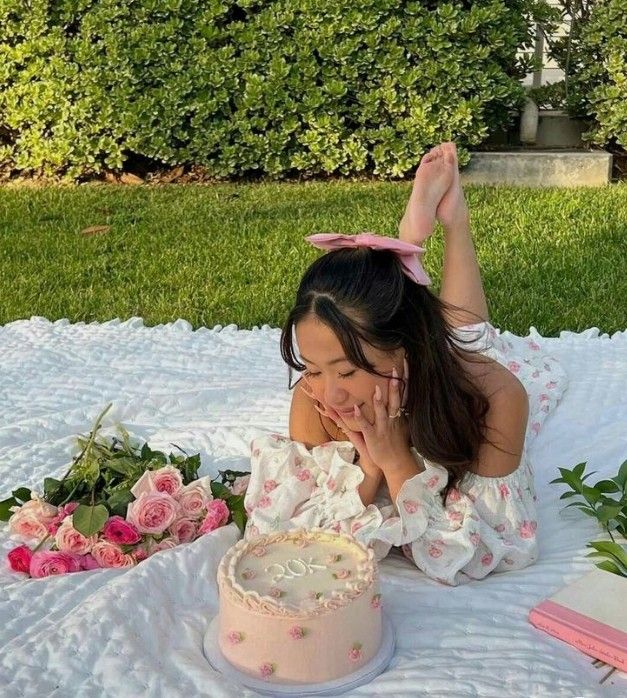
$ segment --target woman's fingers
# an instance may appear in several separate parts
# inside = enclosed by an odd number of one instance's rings
[[[373,405],[375,416],[375,426],[377,423],[387,427],[388,412],[387,407],[383,401],[382,394],[380,387],[377,384],[373,397]]]
[[[389,382],[389,394],[387,410],[387,417],[398,414],[401,404],[400,383],[396,369],[397,368],[393,368],[392,373],[392,377]]]

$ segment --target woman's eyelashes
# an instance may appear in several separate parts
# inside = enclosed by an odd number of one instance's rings
[[[303,374],[304,375],[308,378],[314,378],[322,374],[319,372],[314,373],[308,370],[305,370]],[[352,370],[352,371],[343,374],[341,373],[337,374],[342,378],[346,378],[350,377],[355,374],[356,370]]]

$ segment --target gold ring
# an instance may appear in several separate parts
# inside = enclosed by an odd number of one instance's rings
[[[400,418],[398,417],[405,415],[405,416],[408,414],[406,409],[405,409],[401,407],[400,406],[396,414],[392,415],[388,415],[389,419],[393,419]]]

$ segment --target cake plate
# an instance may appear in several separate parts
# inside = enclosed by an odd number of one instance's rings
[[[286,683],[272,682],[252,676],[233,667],[225,658],[219,648],[218,641],[218,616],[214,617],[205,636],[203,644],[204,655],[214,669],[222,673],[226,678],[256,691],[260,694],[284,698],[300,696],[329,696],[338,695],[368,683],[385,670],[394,654],[395,640],[393,624],[386,614],[382,612],[382,639],[379,651],[369,662],[356,671],[346,676],[321,683],[311,684]]]

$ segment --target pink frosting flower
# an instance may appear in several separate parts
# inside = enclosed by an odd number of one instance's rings
[[[375,609],[381,607],[381,594],[379,593],[373,596],[370,603],[371,607]]]
[[[305,481],[310,479],[311,477],[311,472],[308,468],[304,468],[297,473],[296,476],[299,481]]]
[[[349,659],[352,661],[359,661],[362,657],[362,653],[361,651],[362,647],[362,643],[355,643],[349,652]]]
[[[202,523],[198,532],[201,535],[215,530],[228,522],[229,514],[229,509],[223,499],[213,499],[207,506],[207,513]]]
[[[265,493],[269,493],[271,492],[278,487],[278,483],[275,480],[269,479],[265,481],[263,485],[263,489]]]
[[[261,665],[259,669],[260,673],[263,678],[267,678],[273,674],[276,670],[276,665],[268,662]]]
[[[59,550],[78,555],[83,555],[90,552],[93,546],[98,540],[97,534],[87,537],[82,534],[73,527],[73,522],[71,517],[66,517],[58,529],[55,536],[55,541],[56,545]]]
[[[32,550],[27,545],[21,545],[12,549],[7,556],[9,565],[12,571],[29,573],[30,565],[33,554]]]
[[[307,632],[306,629],[300,626],[292,626],[288,631],[291,638],[295,640],[302,639],[306,636]]]
[[[192,541],[196,536],[198,527],[197,526],[197,522],[189,518],[177,518],[168,529],[173,538],[180,543],[186,543]]]
[[[419,506],[419,502],[410,499],[406,499],[402,502],[404,510],[409,514],[413,514],[418,510]]]
[[[325,562],[327,564],[333,564],[338,562],[342,560],[342,555],[338,553],[334,554],[331,554],[326,557]]]
[[[108,541],[119,544],[131,545],[137,543],[141,540],[141,536],[134,525],[120,516],[114,515],[107,520],[103,529],[103,537]]]
[[[230,631],[227,636],[229,643],[234,644],[239,644],[244,640],[245,636],[244,632],[236,631]]]
[[[519,528],[519,533],[520,537],[524,539],[528,539],[533,538],[537,529],[537,521],[530,521],[524,520]]]
[[[181,488],[176,495],[175,498],[179,505],[182,517],[193,518],[199,518],[205,515],[206,505],[212,500],[212,496],[208,494],[204,487],[197,480]]]
[[[29,571],[31,577],[40,578],[56,575],[80,571],[81,567],[79,557],[71,553],[60,551],[39,551],[32,554]]]
[[[249,568],[245,568],[241,573],[241,576],[243,579],[248,580],[253,579],[256,575],[255,571]]]
[[[267,553],[267,548],[263,545],[259,545],[257,546],[251,550],[252,554],[256,556],[257,557],[262,557],[266,555]]]
[[[129,554],[125,554],[118,545],[105,540],[101,540],[94,544],[91,550],[91,554],[99,567],[108,568],[120,568],[134,566],[136,562],[133,556]]]
[[[276,587],[271,587],[268,593],[273,598],[278,599],[282,598],[285,594],[286,592],[275,586]]]
[[[249,484],[251,476],[249,474],[244,476],[240,476],[235,479],[231,487],[232,495],[240,495],[245,493]]]
[[[332,576],[336,579],[346,579],[351,576],[351,572],[349,569],[343,568],[332,574]]]
[[[484,554],[481,558],[481,562],[483,566],[488,566],[492,564],[493,560],[493,554],[489,552]]]
[[[168,493],[154,491],[149,493],[144,492],[133,502],[128,505],[126,519],[141,533],[157,535],[163,533],[173,522],[177,517],[179,510],[178,504]]]

